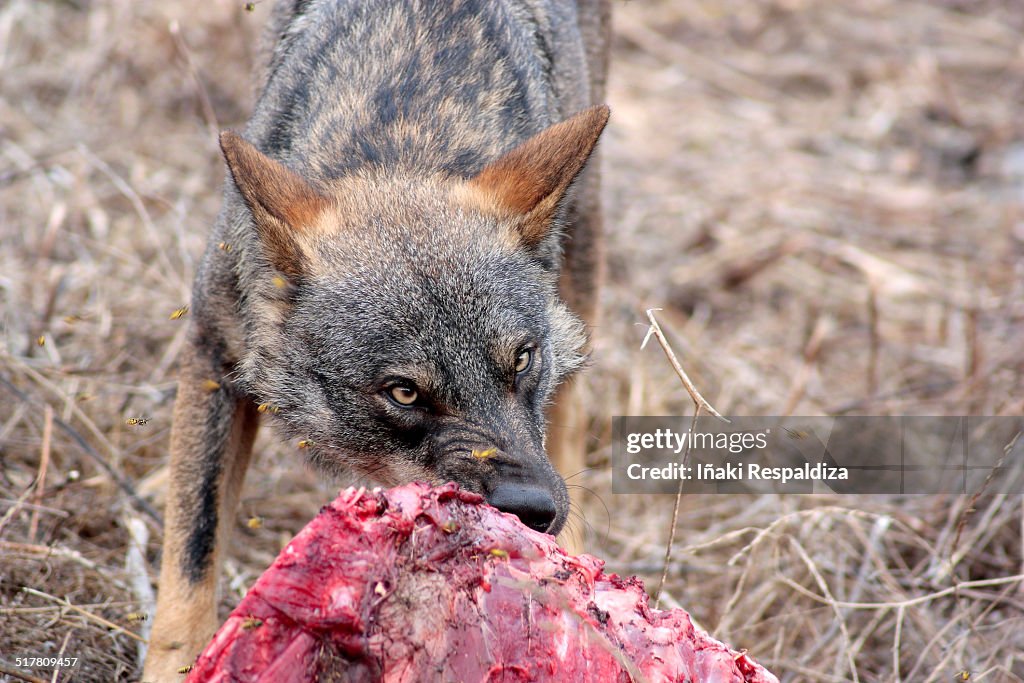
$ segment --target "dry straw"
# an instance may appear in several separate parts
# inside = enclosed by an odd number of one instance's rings
[[[1024,414],[1024,276],[1024,94],[1019,77],[1024,14],[1010,1],[654,0],[614,4],[617,13],[609,99],[614,115],[602,148],[608,218],[608,285],[587,387],[592,400],[591,470],[572,480],[597,494],[586,508],[591,547],[618,573],[639,573],[654,590],[664,571],[661,605],[686,607],[700,624],[792,681],[1024,681],[1021,497],[981,492],[977,497],[682,496],[674,525],[673,497],[612,496],[608,469],[611,414],[684,415],[692,401],[660,351],[638,351],[650,306],[694,385],[724,414]],[[139,587],[138,552],[126,571],[132,525],[145,524],[149,537],[142,554],[155,581],[176,361],[189,317],[170,315],[187,304],[191,276],[219,204],[223,168],[213,141],[214,128],[243,125],[250,103],[254,46],[270,4],[216,0],[144,3],[127,0],[6,0],[0,8],[0,673],[29,680],[138,680],[138,613],[149,599]],[[236,599],[333,491],[301,466],[301,454],[264,433],[241,505],[222,606]],[[74,670],[14,670],[14,656],[78,656]]]

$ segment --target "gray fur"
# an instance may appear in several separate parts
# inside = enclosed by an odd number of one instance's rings
[[[236,165],[257,159],[253,176],[228,176],[223,205],[197,273],[175,417],[160,593],[144,680],[179,681],[177,669],[190,661],[215,628],[217,572],[258,425],[257,405],[271,414],[285,436],[308,441],[308,457],[330,475],[346,470],[390,484],[416,480],[453,481],[484,494],[544,489],[555,499],[554,534],[566,521],[569,505],[566,487],[545,452],[546,419],[553,391],[584,364],[587,340],[580,316],[593,316],[600,270],[600,224],[597,175],[592,168],[566,193],[607,119],[607,110],[569,122],[575,145],[538,133],[603,99],[609,0],[279,0],[273,11],[258,103],[241,138],[226,137]],[[526,141],[540,139],[568,161],[550,172],[565,183],[538,183],[549,191],[539,213],[513,214],[534,199],[529,187],[502,193],[508,167],[488,176],[480,172]],[[398,377],[413,381],[425,402],[403,409],[387,398],[387,384]],[[533,349],[533,364],[519,376],[513,368],[522,349]],[[317,224],[292,234],[283,230],[292,218]],[[576,472],[582,451],[560,464]],[[554,433],[564,447],[568,428]],[[553,416],[570,404],[560,399]],[[253,198],[261,188],[273,196]]]
[[[197,277],[194,308],[199,324],[211,319],[238,365],[238,384],[258,402],[275,406],[286,435],[313,441],[312,459],[332,471],[348,467],[394,484],[409,470],[436,480],[451,478],[482,492],[498,464],[443,459],[424,442],[409,450],[382,432],[367,387],[389,368],[419,366],[444,379],[437,392],[465,421],[488,422],[478,441],[482,449],[489,435],[501,448],[511,466],[524,468],[523,456],[557,493],[563,514],[568,505],[563,486],[543,455],[544,409],[556,384],[581,365],[583,326],[558,300],[556,279],[528,254],[496,251],[496,225],[469,224],[435,196],[433,184],[418,181],[443,176],[466,178],[525,139],[590,103],[587,68],[572,3],[463,0],[442,3],[369,0],[313,0],[279,3],[270,30],[280,36],[266,71],[268,80],[244,136],[322,189],[339,177],[369,176],[375,191],[351,200],[378,220],[361,232],[321,246],[329,271],[284,293],[275,290],[246,206],[231,182],[226,184],[224,206]],[[495,362],[513,363],[517,341],[539,340],[542,371],[531,405],[516,407],[495,371]],[[257,301],[285,296],[294,307],[282,320],[269,318]],[[395,206],[372,207],[375,202],[391,203],[404,200],[408,222],[394,225]],[[237,311],[237,319],[223,317],[225,307]]]

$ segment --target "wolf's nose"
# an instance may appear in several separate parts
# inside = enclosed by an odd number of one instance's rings
[[[491,505],[504,512],[515,514],[524,524],[532,529],[542,532],[547,532],[556,518],[557,512],[554,499],[548,491],[540,487],[515,483],[500,483],[488,497],[488,501]]]

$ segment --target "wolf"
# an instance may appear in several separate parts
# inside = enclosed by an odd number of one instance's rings
[[[261,418],[271,416],[285,438],[297,440],[312,462],[327,474],[350,472],[389,486],[414,480],[457,482],[537,530],[558,533],[570,513],[567,487],[546,453],[567,477],[582,469],[581,408],[571,378],[585,363],[602,267],[601,219],[594,149],[610,114],[603,102],[609,31],[609,0],[281,0],[273,7],[260,96],[244,132],[222,132],[220,142],[227,169],[222,208],[197,272],[174,412],[159,596],[143,681],[177,680],[217,627],[216,600],[219,566]]]

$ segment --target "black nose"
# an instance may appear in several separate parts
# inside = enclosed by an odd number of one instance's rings
[[[556,518],[557,512],[554,499],[549,492],[539,487],[517,483],[500,483],[488,497],[488,502],[493,506],[504,512],[515,514],[524,524],[532,529],[542,532],[547,532]]]

